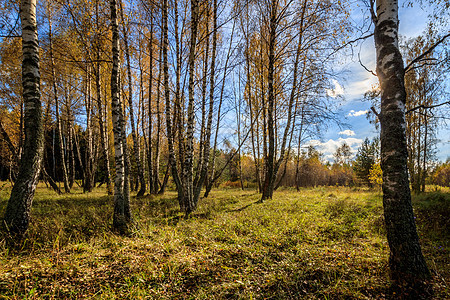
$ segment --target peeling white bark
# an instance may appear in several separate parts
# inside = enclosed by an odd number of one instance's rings
[[[21,236],[26,232],[29,223],[30,211],[36,186],[38,181],[41,165],[44,141],[43,134],[42,116],[40,91],[39,51],[36,18],[36,0],[23,0],[21,3],[20,14],[22,29],[22,50],[23,54],[22,67],[22,79],[24,107],[24,129],[25,133],[24,150],[21,157],[18,175],[10,196],[5,213],[4,223],[11,234]]]
[[[380,116],[381,132],[380,136],[381,144],[381,165],[383,172],[383,203],[387,237],[390,249],[390,257],[389,261],[391,273],[391,279],[400,286],[408,286],[415,285],[418,281],[429,277],[429,272],[422,254],[414,220],[407,168],[407,156],[405,111],[406,93],[404,85],[404,69],[402,57],[398,47],[398,1],[380,0],[376,4],[376,15],[374,37],[377,56],[377,72],[381,89],[381,109]]]

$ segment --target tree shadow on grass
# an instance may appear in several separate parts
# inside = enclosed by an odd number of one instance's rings
[[[242,207],[230,210],[225,211],[227,212],[240,212],[246,209],[255,204],[261,204],[261,202],[259,201],[255,201],[257,202],[253,202],[246,205]]]
[[[36,197],[31,210],[31,218],[28,230],[20,241],[10,250],[14,252],[31,253],[36,249],[60,248],[70,243],[72,244],[88,242],[95,237],[101,237],[111,232],[112,217],[114,209],[113,197],[107,195],[67,194],[59,197],[45,196]],[[134,219],[138,221],[135,228],[139,228],[139,223],[156,222],[165,218],[175,217],[179,212],[177,199],[148,196],[137,198],[133,196],[130,200],[131,208]],[[7,238],[7,232],[0,232],[0,241]],[[0,207],[6,207],[6,203],[1,202]]]

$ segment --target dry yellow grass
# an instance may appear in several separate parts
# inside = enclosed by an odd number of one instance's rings
[[[261,204],[254,203],[260,198],[256,192],[227,189],[213,191],[209,199],[202,199],[198,211],[189,219],[185,220],[177,207],[176,193],[170,192],[160,197],[132,198],[132,206],[137,226],[134,236],[122,237],[111,234],[112,199],[101,188],[87,195],[76,189],[71,195],[57,195],[40,185],[33,206],[33,220],[21,248],[10,250],[6,248],[3,239],[0,248],[0,299],[79,298],[122,299],[380,299],[387,297],[389,281],[387,265],[388,249],[384,233],[380,193],[364,189],[334,188],[303,189],[300,193],[292,190],[276,191],[274,199]],[[448,294],[449,272],[448,268],[449,232],[448,221],[449,193],[435,192],[418,197],[414,203],[425,255],[434,275],[435,297],[444,299]],[[9,191],[6,187],[0,193],[0,212],[4,211]]]

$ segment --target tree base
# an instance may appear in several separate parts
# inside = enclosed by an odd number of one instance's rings
[[[393,282],[389,288],[388,294],[390,299],[409,299],[413,300],[420,299],[433,299],[433,294],[432,283],[428,280],[423,280],[408,278],[411,280],[405,280]]]

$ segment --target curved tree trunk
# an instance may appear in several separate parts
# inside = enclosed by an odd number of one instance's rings
[[[23,153],[21,157],[19,172],[10,196],[5,213],[4,223],[10,233],[19,238],[24,234],[28,227],[32,202],[40,171],[44,144],[42,113],[40,94],[39,52],[36,19],[36,0],[23,0],[21,3],[20,15],[22,26],[22,49],[23,53],[22,68],[22,76],[23,96],[25,108],[24,115],[24,126],[25,136]]]

